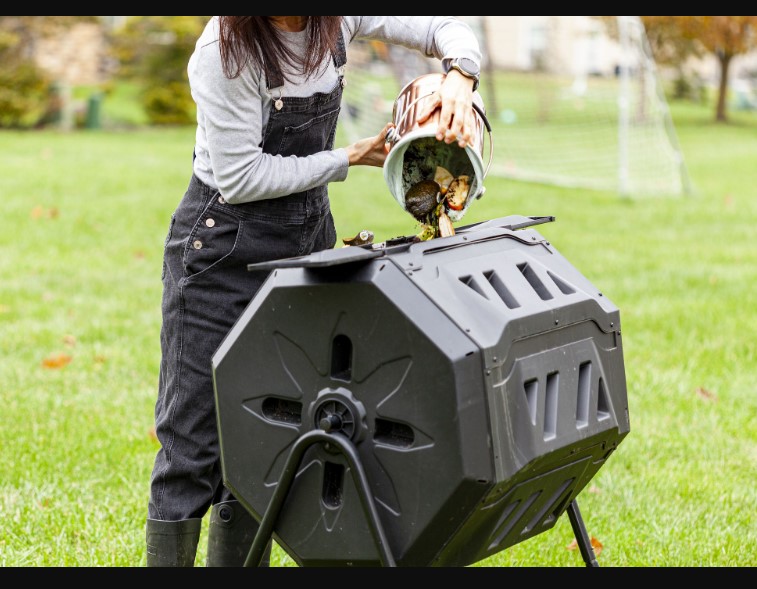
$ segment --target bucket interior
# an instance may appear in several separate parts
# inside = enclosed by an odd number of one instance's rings
[[[472,203],[484,193],[483,183],[484,169],[480,155],[471,147],[463,149],[456,144],[448,145],[425,133],[420,135],[416,133],[407,136],[394,146],[387,159],[385,166],[385,179],[393,195],[402,208],[406,210],[404,197],[411,188],[422,181],[434,179],[437,167],[445,167],[454,177],[469,176],[471,183],[470,195],[462,211],[450,211],[450,219],[454,222],[460,221]]]

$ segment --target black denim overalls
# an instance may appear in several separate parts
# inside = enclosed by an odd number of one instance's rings
[[[161,334],[162,359],[156,415],[157,435],[162,447],[157,456],[151,482],[149,518],[170,523],[204,517],[213,504],[235,500],[223,486],[212,374],[212,357],[266,279],[265,275],[247,272],[247,264],[302,256],[336,247],[336,233],[326,186],[305,193],[261,202],[233,206],[226,203],[221,194],[193,178],[186,194],[174,215],[166,243],[164,263],[163,327]],[[274,102],[262,147],[266,154],[303,157],[333,149],[344,84],[343,72],[347,57],[343,38],[334,59],[340,77],[337,87],[329,94],[317,94],[309,98],[283,98],[283,104]],[[272,79],[268,84],[269,90],[283,86],[283,80]]]

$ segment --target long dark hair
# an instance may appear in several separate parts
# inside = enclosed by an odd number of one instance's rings
[[[282,33],[267,16],[220,16],[220,47],[225,75],[231,79],[239,77],[243,70],[250,65],[265,72],[268,78],[287,79],[283,71],[282,65],[299,67],[306,77],[311,77],[318,72],[328,54],[336,51],[342,22],[342,16],[307,16],[309,37],[307,50],[305,56],[297,56],[282,40]]]

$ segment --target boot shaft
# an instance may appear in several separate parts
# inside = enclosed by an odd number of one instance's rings
[[[195,566],[195,561],[202,528],[202,520],[197,519],[177,522],[165,522],[148,519],[146,529],[147,557],[147,568],[191,568]]]
[[[243,506],[240,502],[234,501],[215,505],[212,510],[209,530],[207,568],[240,568],[244,567],[259,529],[259,524]],[[270,557],[271,547],[269,546],[261,566],[266,567],[270,566]]]

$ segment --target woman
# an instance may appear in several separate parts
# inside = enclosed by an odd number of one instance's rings
[[[189,188],[173,217],[165,248],[161,374],[155,424],[161,445],[153,470],[147,525],[147,566],[152,567],[193,567],[204,516],[211,510],[207,567],[243,567],[259,525],[223,486],[211,364],[213,355],[266,278],[246,271],[248,264],[307,255],[336,247],[336,233],[328,198],[328,184],[345,181],[352,166],[384,166],[388,125],[377,135],[339,150],[333,147],[345,79],[348,44],[356,39],[373,39],[411,48],[439,59],[450,73],[420,122],[441,108],[438,140],[466,146],[474,136],[472,102],[481,57],[478,42],[469,27],[451,17],[413,16],[222,16],[211,19],[189,63],[190,85],[199,111],[194,173]]]

